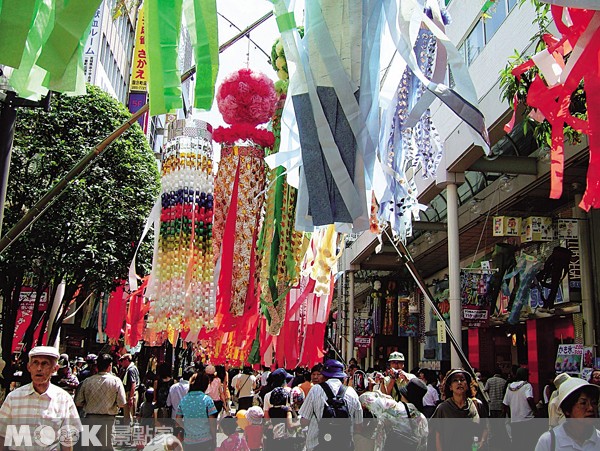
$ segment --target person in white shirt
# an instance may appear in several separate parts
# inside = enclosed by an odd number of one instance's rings
[[[298,413],[301,418],[301,423],[303,427],[309,426],[306,441],[306,447],[307,451],[311,451],[321,445],[319,449],[335,449],[327,446],[327,443],[319,444],[319,423],[323,415],[323,410],[328,398],[320,383],[312,387],[305,399],[303,404]],[[322,376],[326,378],[325,382],[331,389],[334,396],[343,387],[343,382],[347,375],[344,371],[344,365],[340,362],[336,360],[327,360],[321,372]],[[363,420],[363,413],[359,398],[355,390],[351,387],[345,387],[344,399],[346,402],[350,417],[351,424],[349,440],[352,440],[352,426],[362,424]]]
[[[401,396],[399,391],[401,387],[406,386],[409,380],[416,377],[415,375],[404,371],[405,359],[404,355],[402,353],[395,351],[390,354],[388,361],[390,367],[388,370],[384,379],[384,384],[380,386],[382,392],[391,396],[395,401],[399,401]]]
[[[537,435],[533,434],[531,429],[534,425],[533,419],[536,406],[534,398],[532,385],[528,381],[529,373],[526,368],[519,368],[516,373],[516,380],[508,385],[503,401],[503,413],[510,413],[511,423],[511,432],[512,444],[517,446],[521,449],[533,449]]]
[[[252,406],[253,402],[254,389],[256,380],[256,377],[252,374],[254,370],[249,366],[244,366],[242,373],[235,376],[232,381],[232,386],[236,395],[238,396],[238,410],[245,410]]]
[[[578,378],[568,377],[558,388],[558,402],[560,410],[564,413],[566,420],[540,437],[534,451],[560,451],[573,450],[590,451],[600,449],[600,432],[594,426],[598,413],[598,408],[600,392],[600,387]]]
[[[177,383],[173,384],[170,388],[166,403],[168,407],[171,407],[171,418],[176,419],[177,410],[180,402],[183,397],[188,393],[189,389],[189,380],[194,373],[194,367],[186,367],[183,372],[181,380]]]

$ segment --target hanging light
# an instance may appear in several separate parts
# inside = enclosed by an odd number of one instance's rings
[[[474,198],[469,201],[469,206],[470,204],[469,210],[473,215],[477,215],[481,214],[482,210],[482,203],[479,199]]]
[[[513,184],[512,179],[511,177],[507,175],[503,175],[500,179],[499,188],[502,192],[508,193],[512,192],[514,187]]]
[[[540,149],[540,150],[537,157],[538,161],[541,163],[549,165],[551,161],[551,155],[550,148],[546,147],[544,147]]]
[[[433,234],[429,231],[424,234],[426,242],[429,244],[433,244],[434,241]]]

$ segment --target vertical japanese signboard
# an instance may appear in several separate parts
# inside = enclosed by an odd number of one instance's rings
[[[31,323],[33,315],[37,293],[34,288],[28,287],[22,287],[19,298],[19,305],[17,313],[13,338],[12,351],[17,352],[21,350],[24,336]],[[45,312],[48,307],[48,290],[41,293],[40,301],[38,307],[38,312]],[[42,321],[39,321],[36,325],[33,339],[35,343],[41,332]],[[40,317],[43,320],[43,316]]]
[[[136,29],[136,34],[134,51],[130,82],[130,91],[128,108],[131,113],[135,113],[147,103],[147,83],[148,79],[147,64],[147,58],[145,40],[145,21],[144,6],[141,6],[139,14]],[[147,129],[147,114],[144,114],[138,121],[145,133]]]
[[[84,55],[84,72],[87,83],[94,83],[95,79],[96,69],[100,52],[101,32],[102,8],[98,8],[96,11],[91,23],[90,32],[85,46]]]

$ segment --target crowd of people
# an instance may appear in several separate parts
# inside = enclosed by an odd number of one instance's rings
[[[323,450],[327,449],[386,450],[416,450],[517,449],[542,451],[600,449],[600,434],[597,429],[600,370],[593,371],[590,382],[563,373],[558,375],[543,389],[542,400],[536,404],[526,368],[516,368],[507,380],[499,367],[492,377],[482,377],[460,368],[452,369],[442,376],[426,368],[405,372],[403,354],[395,351],[389,356],[387,368],[363,371],[355,360],[346,365],[336,360],[328,360],[309,369],[296,369],[293,374],[282,368],[256,371],[250,366],[237,369],[202,361],[184,368],[179,378],[173,377],[171,365],[160,364],[153,379],[142,378],[132,355],[92,354],[72,362],[53,347],[39,346],[30,350],[27,369],[32,381],[12,390],[0,408],[0,444],[10,449],[23,449],[28,443],[19,426],[30,423],[38,428],[42,425],[62,433],[34,435],[39,449],[50,450],[80,448],[87,443],[95,449],[134,448],[150,451],[167,449],[204,450]],[[137,431],[153,432],[137,443],[117,441],[124,425],[129,427],[130,437]],[[80,435],[95,430],[97,441],[80,440]],[[74,439],[68,440],[64,431],[73,431]]]

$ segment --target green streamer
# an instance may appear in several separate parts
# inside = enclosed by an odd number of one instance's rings
[[[148,78],[150,111],[151,115],[165,114],[183,107],[183,103],[181,95],[181,79],[178,67],[178,49],[182,12],[182,0],[146,0],[146,43],[148,66]]]
[[[25,43],[31,26],[35,18],[40,0],[3,0],[1,4],[0,19],[0,63],[16,69],[20,65],[22,56],[25,49]]]
[[[25,46],[25,48],[19,68],[13,71],[10,81],[11,85],[19,95],[20,97],[32,100],[38,100],[47,93],[48,77],[46,71],[35,64],[42,47],[50,35],[55,16],[54,4],[53,0],[44,0],[40,2],[34,22],[30,29]]]
[[[58,80],[63,90],[70,91],[76,91],[76,65],[71,61],[77,57],[81,44],[81,40],[102,0],[56,0],[56,15],[53,29],[47,41],[43,46],[42,51],[37,61],[37,65],[49,72],[51,83]]]
[[[219,67],[218,23],[217,16],[216,0],[184,0],[187,26],[194,51],[196,63],[196,78],[194,107],[207,111],[211,109],[214,97],[215,85]]]
[[[283,14],[276,17],[276,22],[278,26],[279,31],[282,33],[289,30],[296,28],[296,23],[293,11]]]

